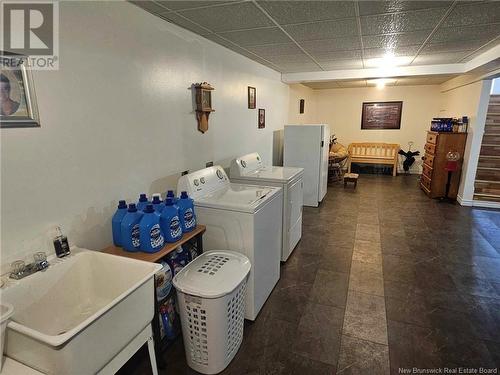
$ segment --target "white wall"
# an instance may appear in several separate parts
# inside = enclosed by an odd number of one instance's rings
[[[469,116],[468,134],[464,157],[463,167],[458,195],[458,200],[465,205],[471,205],[474,191],[474,184],[479,155],[483,136],[491,87],[491,80],[477,81],[473,83],[462,85],[461,77],[457,77],[454,81],[461,84],[454,87],[452,82],[448,82],[444,85],[447,90],[443,92],[442,109],[441,110],[443,117],[454,117]]]
[[[265,160],[272,160],[272,132],[283,127],[288,115],[288,86],[280,82],[280,74],[218,45],[166,22],[126,2],[60,2],[60,71],[34,73],[41,123],[40,129],[1,129],[1,218],[1,246],[2,264],[30,254],[37,250],[53,251],[45,233],[55,224],[61,224],[73,244],[98,250],[111,243],[111,218],[118,199],[135,200],[140,192],[162,192],[175,186],[180,170],[203,168],[208,160],[228,166],[230,158],[253,151],[259,151]],[[207,81],[214,86],[213,105],[216,111],[210,117],[208,132],[203,135],[198,132],[192,104],[191,83]],[[257,130],[257,110],[247,110],[247,86],[257,87],[257,108],[266,108],[266,129]]]
[[[301,84],[291,84],[290,86],[288,124],[313,124],[317,122],[316,117],[317,119],[316,96],[314,90]],[[305,99],[304,113],[300,115],[300,99]]]
[[[317,117],[316,122],[330,124],[331,132],[337,134],[338,142],[346,146],[353,142],[375,142],[398,143],[403,150],[408,150],[408,142],[413,141],[412,151],[418,150],[423,154],[426,137],[426,131],[430,129],[430,122],[433,117],[439,116],[440,104],[440,93],[438,84],[428,86],[387,86],[383,89],[378,89],[374,87],[360,88],[348,88],[324,90],[315,90]],[[401,129],[395,130],[361,130],[362,103],[373,101],[403,101],[401,125]],[[412,168],[412,172],[419,172],[422,162],[418,156]]]

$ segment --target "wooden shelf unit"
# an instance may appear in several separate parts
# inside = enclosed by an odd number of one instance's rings
[[[446,154],[451,151],[456,151],[460,153],[459,167],[457,171],[452,174],[450,189],[448,195],[449,198],[456,199],[460,182],[462,165],[467,135],[467,133],[439,132],[428,131],[425,147],[425,154],[423,158],[424,163],[420,182],[420,186],[427,195],[432,198],[440,198],[445,196],[448,173],[445,169],[446,163]]]

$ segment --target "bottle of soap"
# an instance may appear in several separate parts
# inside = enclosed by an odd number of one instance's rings
[[[154,194],[153,197],[152,203],[155,211],[159,216],[165,207],[165,203],[162,202],[160,194]]]
[[[147,198],[147,196],[145,193],[141,193],[139,199],[138,203],[137,204],[137,208],[139,211],[143,211],[148,203],[150,203]]]
[[[140,236],[139,223],[143,216],[143,212],[138,210],[135,203],[131,203],[126,214],[123,219],[121,225],[121,238],[122,246],[125,250],[134,252],[140,250]]]
[[[61,258],[69,254],[70,253],[70,249],[68,240],[66,236],[62,233],[61,229],[58,225],[56,228],[56,235],[53,241],[55,250],[57,257]]]
[[[168,190],[166,196],[167,199],[170,198],[172,199],[174,205],[176,205],[176,204],[178,200],[178,199],[175,195],[173,190]]]
[[[122,246],[121,241],[121,223],[123,219],[127,212],[127,205],[125,200],[120,200],[116,211],[112,219],[112,231],[113,241],[114,245],[119,247]]]
[[[157,214],[154,209],[153,204],[148,204],[144,210],[144,214],[141,220],[139,225],[140,239],[140,249],[146,252],[153,253],[160,250],[164,244],[164,238],[161,232],[160,225],[160,218]]]
[[[186,191],[182,191],[180,198],[177,203],[177,205],[179,208],[179,215],[182,229],[183,233],[189,232],[196,228],[196,218],[194,210],[194,203],[193,199],[189,198]]]
[[[160,226],[166,242],[171,243],[178,241],[182,238],[182,229],[180,224],[179,213],[177,206],[174,206],[172,198],[167,198],[165,203],[165,207],[162,212],[160,218]]]

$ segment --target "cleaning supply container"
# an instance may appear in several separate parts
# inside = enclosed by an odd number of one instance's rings
[[[240,347],[243,337],[246,284],[251,266],[249,259],[245,256],[239,253],[223,250],[214,250],[202,254],[181,270],[173,279],[173,283],[177,291],[177,297],[181,320],[187,363],[194,370],[204,374],[216,374],[225,369],[234,357]]]

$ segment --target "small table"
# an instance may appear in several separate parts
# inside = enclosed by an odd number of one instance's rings
[[[206,230],[205,225],[199,225],[192,231],[184,234],[180,240],[174,243],[167,243],[162,249],[155,253],[137,252],[129,252],[120,247],[110,246],[102,250],[106,253],[144,261],[159,263],[179,246],[188,244],[194,247],[199,256],[203,251],[203,246],[202,237]],[[165,336],[162,340],[160,335],[159,310],[162,304],[174,295],[176,289],[172,286],[169,294],[159,302],[156,297],[156,290],[154,290],[155,314],[152,322],[153,332],[157,362],[160,368],[164,368],[165,365],[160,354],[165,349],[174,342],[176,338],[169,340]]]
[[[346,187],[348,182],[353,182],[354,184],[354,188],[356,188],[359,175],[360,174],[352,173],[345,173],[344,176],[344,188]]]

